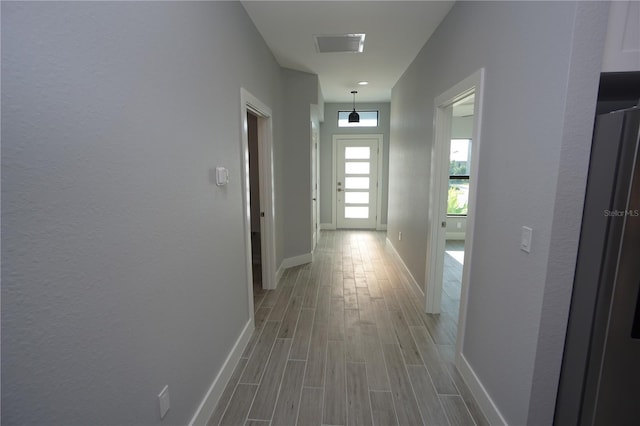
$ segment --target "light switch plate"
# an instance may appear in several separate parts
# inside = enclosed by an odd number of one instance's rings
[[[521,247],[520,245],[521,250],[530,253],[531,249],[532,233],[532,228],[524,226],[522,227],[521,240]]]
[[[229,170],[224,167],[216,167],[216,184],[219,186],[223,186],[228,184],[229,182]]]

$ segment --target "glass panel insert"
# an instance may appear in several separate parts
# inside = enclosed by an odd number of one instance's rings
[[[345,147],[345,159],[370,159],[370,147]]]
[[[367,192],[345,192],[345,203],[350,204],[368,204],[369,202],[369,193]]]
[[[345,207],[345,218],[352,219],[368,219],[369,217],[369,207],[354,207],[349,206]]]
[[[369,189],[369,180],[371,180],[367,177],[346,177],[345,180],[345,188],[348,189]]]
[[[370,162],[345,162],[345,174],[369,174],[370,170]]]

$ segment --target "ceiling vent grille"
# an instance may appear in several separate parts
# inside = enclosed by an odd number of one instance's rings
[[[343,52],[362,53],[364,49],[365,34],[346,34],[342,35],[315,35],[314,37],[317,51],[320,53],[338,53]]]

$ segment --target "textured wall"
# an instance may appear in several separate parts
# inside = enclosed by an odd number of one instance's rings
[[[564,293],[570,288],[577,248],[576,216],[566,214],[583,197],[592,119],[599,76],[593,70],[600,66],[602,47],[599,38],[606,23],[606,9],[596,4],[586,15],[581,12],[586,7],[572,2],[458,2],[392,91],[389,211],[388,233],[392,237],[403,231],[403,241],[391,240],[418,281],[424,285],[428,222],[427,215],[434,98],[479,69],[485,67],[485,82],[473,257],[470,267],[470,284],[463,354],[509,424],[542,424],[553,415],[553,406],[543,394],[554,391],[558,377],[555,361],[561,357],[562,346],[555,337],[563,334],[566,321],[549,322],[541,317],[542,309],[553,318],[561,320],[568,307]],[[533,247],[530,255],[518,250],[522,225],[533,227]],[[555,285],[563,297],[561,305],[551,301]],[[564,263],[553,261],[562,246]],[[572,150],[578,150],[577,162],[570,160]],[[550,367],[551,373],[539,373]],[[548,337],[539,342],[541,333]]]
[[[325,121],[321,124],[320,143],[320,194],[321,210],[320,223],[331,223],[332,211],[331,212],[333,194],[332,181],[333,159],[333,135],[338,134],[382,134],[384,147],[383,158],[382,207],[381,224],[387,224],[388,187],[389,141],[390,103],[357,103],[358,110],[379,110],[379,126],[375,128],[338,128],[337,122],[338,110],[352,110],[352,104],[332,103],[325,103]]]
[[[564,115],[563,142],[559,159],[560,163],[555,193],[555,202],[545,285],[540,317],[540,330],[537,341],[535,366],[529,411],[528,424],[552,424],[555,407],[558,381],[561,365],[573,283],[581,223],[577,218],[582,216],[588,167],[591,151],[591,144],[597,88],[593,83],[599,79],[609,3],[605,2],[580,2],[573,25],[574,42],[571,54]]]
[[[171,394],[171,409],[163,422],[183,425],[191,418],[249,317],[244,248],[240,164],[240,86],[247,89],[281,115],[282,74],[273,57],[239,3],[233,2],[2,3],[2,424],[160,424],[157,394],[168,383]],[[221,189],[210,180],[209,170],[220,165],[230,168],[231,184]],[[275,119],[276,183],[282,183],[282,130]],[[284,248],[279,238],[279,260]],[[277,229],[284,228],[279,215]]]

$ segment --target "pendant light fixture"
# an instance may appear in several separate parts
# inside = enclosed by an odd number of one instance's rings
[[[360,121],[360,117],[358,113],[356,112],[355,103],[355,95],[358,93],[355,90],[350,92],[353,94],[353,111],[349,114],[348,118],[348,122],[351,123],[359,123]]]

